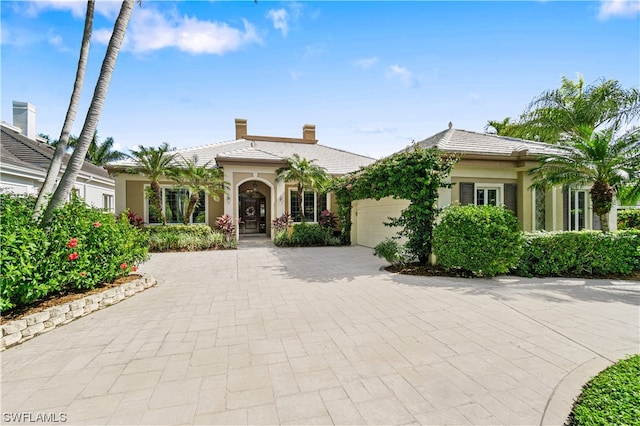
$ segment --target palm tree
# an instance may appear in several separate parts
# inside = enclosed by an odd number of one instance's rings
[[[223,179],[222,169],[216,167],[211,165],[211,161],[199,166],[197,155],[190,160],[182,158],[181,162],[173,175],[174,180],[180,185],[186,187],[190,193],[189,202],[182,222],[187,225],[192,214],[199,202],[200,192],[212,196],[215,201],[219,201],[219,195],[225,193],[227,184]]]
[[[105,100],[110,81],[132,12],[135,0],[123,0],[107,49],[86,118],[76,147],[68,163],[60,182],[49,203],[44,215],[44,224],[50,220],[53,210],[64,204],[67,200],[82,166],[92,138],[97,126]]]
[[[522,128],[519,136],[551,143],[563,142],[577,136],[587,140],[594,130],[604,130],[605,128],[620,129],[640,117],[640,91],[636,88],[624,89],[617,80],[609,80],[601,79],[586,87],[582,75],[575,82],[562,76],[561,88],[544,92],[532,101],[525,112],[520,118],[517,124]]]
[[[149,198],[152,206],[154,206],[164,225],[166,225],[166,218],[162,206],[162,190],[159,182],[161,178],[166,176],[171,177],[174,172],[174,167],[173,163],[177,153],[171,153],[169,145],[164,141],[158,148],[139,146],[137,150],[131,150],[131,157],[135,162],[135,166],[126,172],[146,176],[151,180]]]
[[[125,154],[117,150],[113,150],[114,140],[112,137],[107,137],[103,142],[99,143],[97,142],[97,134],[92,141],[87,152],[86,159],[95,165],[99,166],[103,166],[110,162],[116,161],[126,158]]]
[[[567,142],[566,146],[562,148],[562,152],[541,156],[540,165],[532,169],[530,173],[533,177],[533,186],[542,187],[559,185],[576,186],[588,184],[593,184],[590,192],[594,213],[599,216],[603,232],[608,232],[608,215],[611,210],[616,193],[626,186],[635,188],[636,192],[640,191],[640,131],[636,129],[617,137],[612,128],[602,131],[590,131],[590,127],[582,126]]]
[[[46,203],[47,198],[52,192],[59,174],[66,151],[66,146],[75,118],[81,95],[88,58],[91,37],[94,12],[95,0],[88,0],[85,22],[81,47],[74,85],[68,108],[58,142],[44,182],[38,194],[38,197],[34,209],[34,219],[38,220]]]
[[[296,182],[298,199],[300,203],[301,221],[305,222],[304,198],[303,194],[306,189],[310,189],[316,191],[323,191],[330,177],[325,168],[314,164],[315,160],[309,160],[302,158],[297,154],[293,154],[293,156],[287,159],[287,165],[277,170],[276,180],[280,182]]]

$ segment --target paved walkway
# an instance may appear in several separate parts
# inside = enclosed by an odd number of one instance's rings
[[[8,414],[28,412],[33,416],[62,412],[70,424],[504,424],[515,425],[562,424],[571,402],[587,377],[625,354],[639,352],[639,282],[599,280],[502,278],[491,280],[474,280],[401,276],[379,270],[384,262],[362,247],[278,249],[252,241],[233,251],[157,254],[140,269],[158,278],[158,286],[2,353],[2,421],[8,423]]]

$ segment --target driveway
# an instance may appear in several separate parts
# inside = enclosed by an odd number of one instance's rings
[[[562,424],[580,387],[588,378],[617,359],[639,351],[640,282],[607,280],[498,278],[477,280],[393,275],[381,269],[385,262],[373,256],[370,249],[356,247],[279,249],[250,240],[241,242],[239,250],[156,254],[140,269],[159,280],[158,286],[2,353],[2,422],[15,422],[14,414],[27,413],[31,420],[47,415],[63,415],[70,424],[504,424],[515,425]]]

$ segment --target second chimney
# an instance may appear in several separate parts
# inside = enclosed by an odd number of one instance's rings
[[[27,102],[13,101],[13,125],[21,129],[21,134],[30,139],[35,140],[37,135],[36,132],[36,110],[35,106]]]
[[[315,131],[316,125],[306,124],[303,127],[303,139],[307,141],[311,141],[316,142],[316,135]]]
[[[247,134],[247,120],[245,119],[236,118],[235,121],[236,140],[245,138]]]

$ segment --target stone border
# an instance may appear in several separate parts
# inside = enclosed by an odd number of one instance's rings
[[[116,287],[108,289],[102,292],[89,295],[83,298],[50,308],[7,323],[1,326],[0,352],[31,339],[36,336],[45,333],[91,313],[121,301],[157,284],[156,280],[151,276],[145,275],[140,278],[128,282]]]

